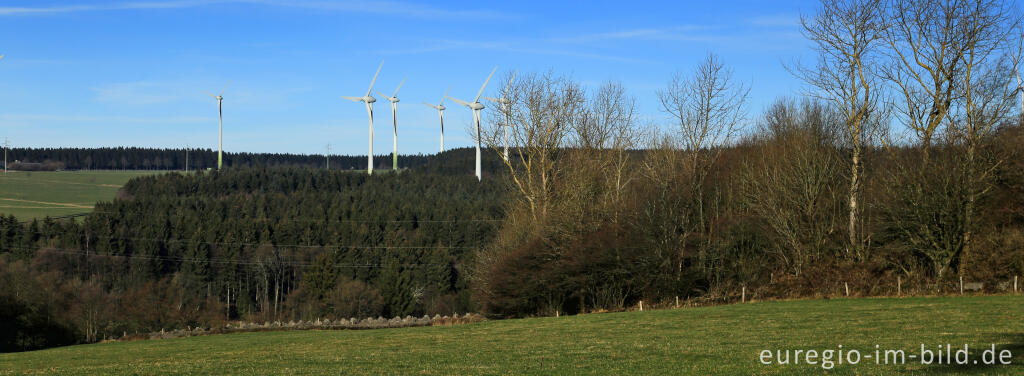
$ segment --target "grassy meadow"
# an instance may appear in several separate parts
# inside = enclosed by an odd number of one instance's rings
[[[974,297],[832,299],[828,300],[764,302],[712,307],[491,321],[457,326],[367,330],[253,332],[174,339],[90,344],[23,353],[0,354],[0,374],[261,374],[625,374],[867,374],[1024,374],[1024,296],[980,296]],[[949,343],[955,347],[970,344],[972,361],[980,359],[980,348],[995,344],[998,350],[1011,350],[1013,364],[987,367],[975,366],[922,365],[916,360],[900,365],[878,365],[863,359],[859,365],[837,364],[828,372],[819,365],[762,365],[757,358],[763,349],[854,349],[872,355],[875,346],[918,354],[922,343],[933,349]]]
[[[22,220],[85,213],[91,211],[97,201],[112,200],[119,188],[132,178],[137,176],[161,173],[160,171],[110,171],[102,170],[98,171],[25,172],[19,171],[10,171],[6,174],[0,173],[0,214],[7,215],[12,214]]]

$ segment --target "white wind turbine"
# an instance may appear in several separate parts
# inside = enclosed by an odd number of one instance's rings
[[[489,81],[498,68],[496,65],[472,102],[466,102],[453,97],[449,97],[454,101],[471,109],[473,113],[476,135],[476,161],[475,170],[478,181],[482,179],[481,164],[481,110],[485,108],[483,104],[479,102],[481,96]]]
[[[400,100],[397,96],[397,94],[407,77],[402,79],[395,92],[392,96],[388,96],[385,94],[378,91],[377,93],[381,95],[390,102],[393,121],[394,138],[393,139],[393,170],[398,171],[397,142],[397,105]]]
[[[372,175],[373,169],[373,104],[376,100],[371,94],[376,79],[383,65],[382,61],[365,95],[361,97],[353,97],[343,96],[342,98],[357,102],[363,102],[366,107],[369,119],[369,147],[367,172]]]
[[[446,91],[441,101],[438,105],[434,105],[427,102],[422,102],[426,105],[438,110],[439,116],[441,134],[440,141],[440,150],[443,154],[444,150],[444,111],[446,108],[443,103],[451,87],[449,87]]]
[[[509,130],[511,123],[511,101],[508,97],[510,92],[511,86],[518,71],[513,71],[511,77],[505,90],[501,93],[502,97],[498,98],[484,97],[488,101],[501,104],[503,112],[506,116],[506,123],[504,127],[504,135],[503,158],[508,161]]]
[[[222,159],[223,146],[223,123],[222,108],[223,94],[226,89],[230,84],[231,82],[229,81],[218,95],[214,95],[208,91],[206,93],[218,101],[219,126],[218,147],[218,170],[222,169],[222,164],[223,158]]]

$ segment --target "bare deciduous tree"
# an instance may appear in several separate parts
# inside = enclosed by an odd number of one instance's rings
[[[962,57],[963,77],[959,86],[963,104],[962,118],[955,122],[953,132],[963,145],[964,151],[963,171],[966,196],[963,203],[964,226],[961,230],[963,244],[959,261],[960,274],[965,270],[972,245],[972,234],[977,200],[991,189],[991,178],[999,160],[983,160],[981,154],[983,145],[993,134],[997,125],[1011,119],[1016,102],[1014,95],[1018,89],[1013,85],[1013,73],[1020,58],[1019,41],[1019,15],[1003,2],[976,0],[965,5],[962,21],[958,30],[966,42]]]
[[[745,107],[750,88],[734,80],[732,71],[714,54],[708,54],[705,59],[697,68],[690,78],[677,73],[673,76],[665,89],[658,92],[661,109],[672,117],[676,122],[680,145],[690,159],[688,166],[694,175],[703,179],[709,167],[721,153],[721,147],[728,143],[740,128],[741,123],[746,117]]]
[[[930,152],[936,132],[946,123],[956,97],[956,78],[962,71],[961,64],[966,42],[958,29],[964,0],[893,0],[884,16],[890,21],[890,27],[886,28],[885,35],[891,62],[883,65],[881,71],[884,77],[896,86],[901,105],[895,107],[901,118],[919,140],[925,164],[930,158]]]
[[[573,124],[582,112],[585,105],[585,94],[578,84],[566,78],[547,74],[524,74],[509,85],[510,75],[501,86],[510,88],[502,95],[511,102],[504,113],[499,109],[482,135],[482,141],[500,153],[504,142],[504,126],[508,127],[510,138],[509,158],[502,159],[516,188],[527,203],[534,219],[546,217],[553,192],[553,182],[557,174],[556,158],[573,128]]]
[[[575,145],[584,156],[589,159],[603,179],[603,200],[613,211],[611,221],[618,223],[618,211],[623,200],[623,195],[629,183],[633,180],[635,172],[634,164],[630,157],[629,151],[637,147],[640,135],[635,118],[636,100],[627,94],[624,87],[619,82],[605,82],[588,101],[587,107],[581,118],[575,123]]]
[[[951,268],[959,266],[959,272],[963,272],[972,249],[972,232],[976,225],[976,202],[990,190],[993,172],[1001,158],[985,151],[998,125],[1012,116],[1014,104],[1012,70],[1020,55],[1020,14],[1016,5],[996,0],[895,0],[889,18],[893,19],[893,26],[887,36],[894,62],[884,75],[902,91],[904,103],[901,111],[908,128],[918,136],[922,149],[922,166],[900,166],[896,175],[905,179],[892,187],[894,195],[901,204],[888,217],[902,238],[926,259],[935,275],[941,278]],[[931,165],[937,154],[933,147],[938,135],[944,135],[943,166]]]
[[[701,233],[708,235],[712,229],[710,225],[712,212],[708,206],[706,184],[707,178],[723,150],[740,129],[746,117],[746,105],[749,89],[745,84],[736,81],[731,70],[715,55],[709,53],[689,77],[679,74],[674,75],[665,89],[658,92],[661,108],[675,122],[667,135],[653,137],[652,150],[643,163],[644,173],[649,181],[662,190],[657,196],[662,204],[661,210],[672,210],[664,206],[681,206],[678,213],[668,216],[652,213],[648,217],[669,220],[665,225],[678,234],[678,239],[664,239],[659,242],[678,247],[678,252],[674,257],[677,280],[681,277],[688,239],[693,234]],[[701,254],[710,251],[712,236],[704,236],[704,243],[698,248]],[[685,186],[682,198],[676,194],[681,183]]]
[[[875,56],[885,31],[881,18],[884,3],[880,0],[822,0],[821,7],[815,15],[801,17],[804,35],[814,43],[818,55],[816,64],[810,67],[797,66],[791,70],[815,89],[811,94],[833,105],[843,116],[845,135],[851,152],[849,168],[848,212],[849,216],[848,233],[850,248],[858,257],[862,257],[863,237],[859,228],[858,216],[862,210],[860,202],[862,184],[863,154],[870,141],[873,118],[878,116],[877,111],[881,89],[876,77]]]
[[[761,153],[746,163],[740,174],[744,205],[763,220],[772,231],[773,246],[769,249],[793,274],[800,275],[807,265],[825,256],[836,227],[841,226],[841,193],[834,188],[840,184],[842,162],[834,146],[837,136],[836,128],[840,128],[842,121],[822,104],[808,101],[799,105],[783,99],[769,106],[761,125],[763,137],[755,140]]]

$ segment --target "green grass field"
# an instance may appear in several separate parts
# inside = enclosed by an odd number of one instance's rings
[[[77,171],[55,172],[19,172],[11,171],[6,174],[0,173],[0,214],[7,215],[12,214],[23,220],[83,213],[91,211],[97,201],[112,200],[118,189],[133,177],[158,173],[153,171]]]
[[[877,365],[865,358],[858,365],[838,364],[828,374],[905,374],[918,373],[967,374],[1024,374],[1024,296],[987,296],[956,298],[882,298],[750,303],[715,307],[494,321],[456,326],[369,330],[306,331],[243,333],[162,340],[92,344],[13,354],[0,354],[0,373],[21,374],[49,373],[62,374],[580,374],[739,374],[823,374],[821,365],[761,365],[757,357],[762,349],[779,349],[856,349],[864,355],[873,354],[876,343],[884,349],[903,349],[908,354],[919,354],[921,343],[935,350],[939,344],[971,345],[971,361],[981,359],[981,348],[996,344],[998,351],[1011,350],[1013,364],[993,367],[921,365],[919,359],[900,365]]]

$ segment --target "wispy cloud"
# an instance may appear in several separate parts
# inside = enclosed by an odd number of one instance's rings
[[[545,41],[533,40],[486,41],[449,40],[428,40],[418,42],[417,47],[408,49],[392,49],[375,51],[375,53],[393,55],[402,55],[428,53],[455,50],[459,49],[466,50],[483,50],[527,54],[557,56],[569,56],[597,60],[639,63],[644,63],[648,61],[634,58],[561,48],[554,46],[545,46]]]
[[[112,83],[103,84],[92,88],[95,95],[94,100],[101,103],[143,107],[155,105],[166,105],[172,103],[199,103],[199,101],[213,101],[203,91],[218,93],[226,82],[211,83],[207,81],[201,82],[197,80],[179,80],[177,81],[143,81]],[[231,85],[225,94],[232,106],[241,106],[263,110],[287,106],[290,100],[312,91],[312,87],[274,87],[262,86],[249,80],[241,80]]]
[[[799,25],[799,18],[791,15],[775,15],[742,20],[730,24],[684,25],[616,30],[558,37],[542,41],[552,45],[559,51],[567,51],[578,49],[574,46],[591,46],[605,50],[609,48],[628,47],[636,42],[675,43],[685,43],[702,44],[719,48],[774,50],[790,48],[792,40],[802,38],[801,33],[791,29]],[[630,42],[617,44],[613,42]]]
[[[729,27],[722,25],[676,25],[672,26],[605,31],[547,38],[535,38],[481,41],[436,39],[432,40],[417,40],[414,47],[403,49],[391,49],[374,51],[381,54],[405,55],[437,52],[461,49],[472,50],[486,50],[540,55],[569,56],[595,60],[635,63],[650,63],[651,61],[638,58],[622,48],[628,44],[617,44],[609,42],[631,42],[642,41],[711,44],[718,46],[755,46],[755,48],[774,48],[778,41],[799,37],[798,33],[770,30],[752,35],[749,27],[751,21],[745,22],[741,20],[737,22],[748,26],[740,31],[733,31],[734,27]],[[790,20],[781,16],[755,20],[766,25],[787,25]],[[623,54],[609,54],[608,51],[620,50]]]
[[[707,25],[682,25],[659,28],[646,28],[595,33],[553,38],[549,40],[558,43],[583,43],[604,42],[616,40],[666,40],[687,41],[704,42],[718,39],[698,32],[716,29],[716,27]]]
[[[293,1],[277,0],[169,0],[165,1],[143,1],[108,4],[89,4],[46,6],[12,6],[0,7],[0,16],[38,15],[98,11],[127,10],[148,10],[190,8],[220,4],[244,4],[294,8],[302,8],[323,11],[369,13],[422,18],[451,18],[455,17],[483,19],[510,18],[510,14],[485,10],[456,10],[436,7],[428,5],[396,1],[329,1],[297,0]]]
[[[222,1],[192,1],[173,1],[151,2],[133,2],[113,4],[93,4],[71,5],[47,6],[7,7],[0,7],[0,15],[17,15],[50,14],[113,10],[146,9],[166,9],[194,7]]]
[[[428,5],[407,2],[393,1],[307,1],[299,0],[295,1],[283,0],[238,0],[238,2],[254,3],[284,7],[305,8],[328,11],[370,13],[399,15],[426,18],[450,18],[454,17],[465,18],[484,18],[488,19],[499,18],[511,18],[512,14],[483,10],[475,10],[471,9],[457,10],[435,7]]]
[[[171,87],[165,84],[152,82],[130,82],[128,83],[119,83],[107,84],[93,88],[96,94],[95,99],[100,102],[105,102],[134,105],[164,104],[178,100],[181,97],[177,93],[181,88]]]
[[[800,19],[799,15],[789,14],[781,14],[777,15],[765,15],[748,19],[749,24],[762,27],[795,27],[800,26]]]
[[[215,117],[182,116],[164,117],[108,116],[102,116],[67,114],[63,115],[57,114],[0,114],[0,123],[10,124],[27,123],[31,124],[36,123],[68,122],[79,123],[113,123],[162,124],[206,123],[215,121]]]

